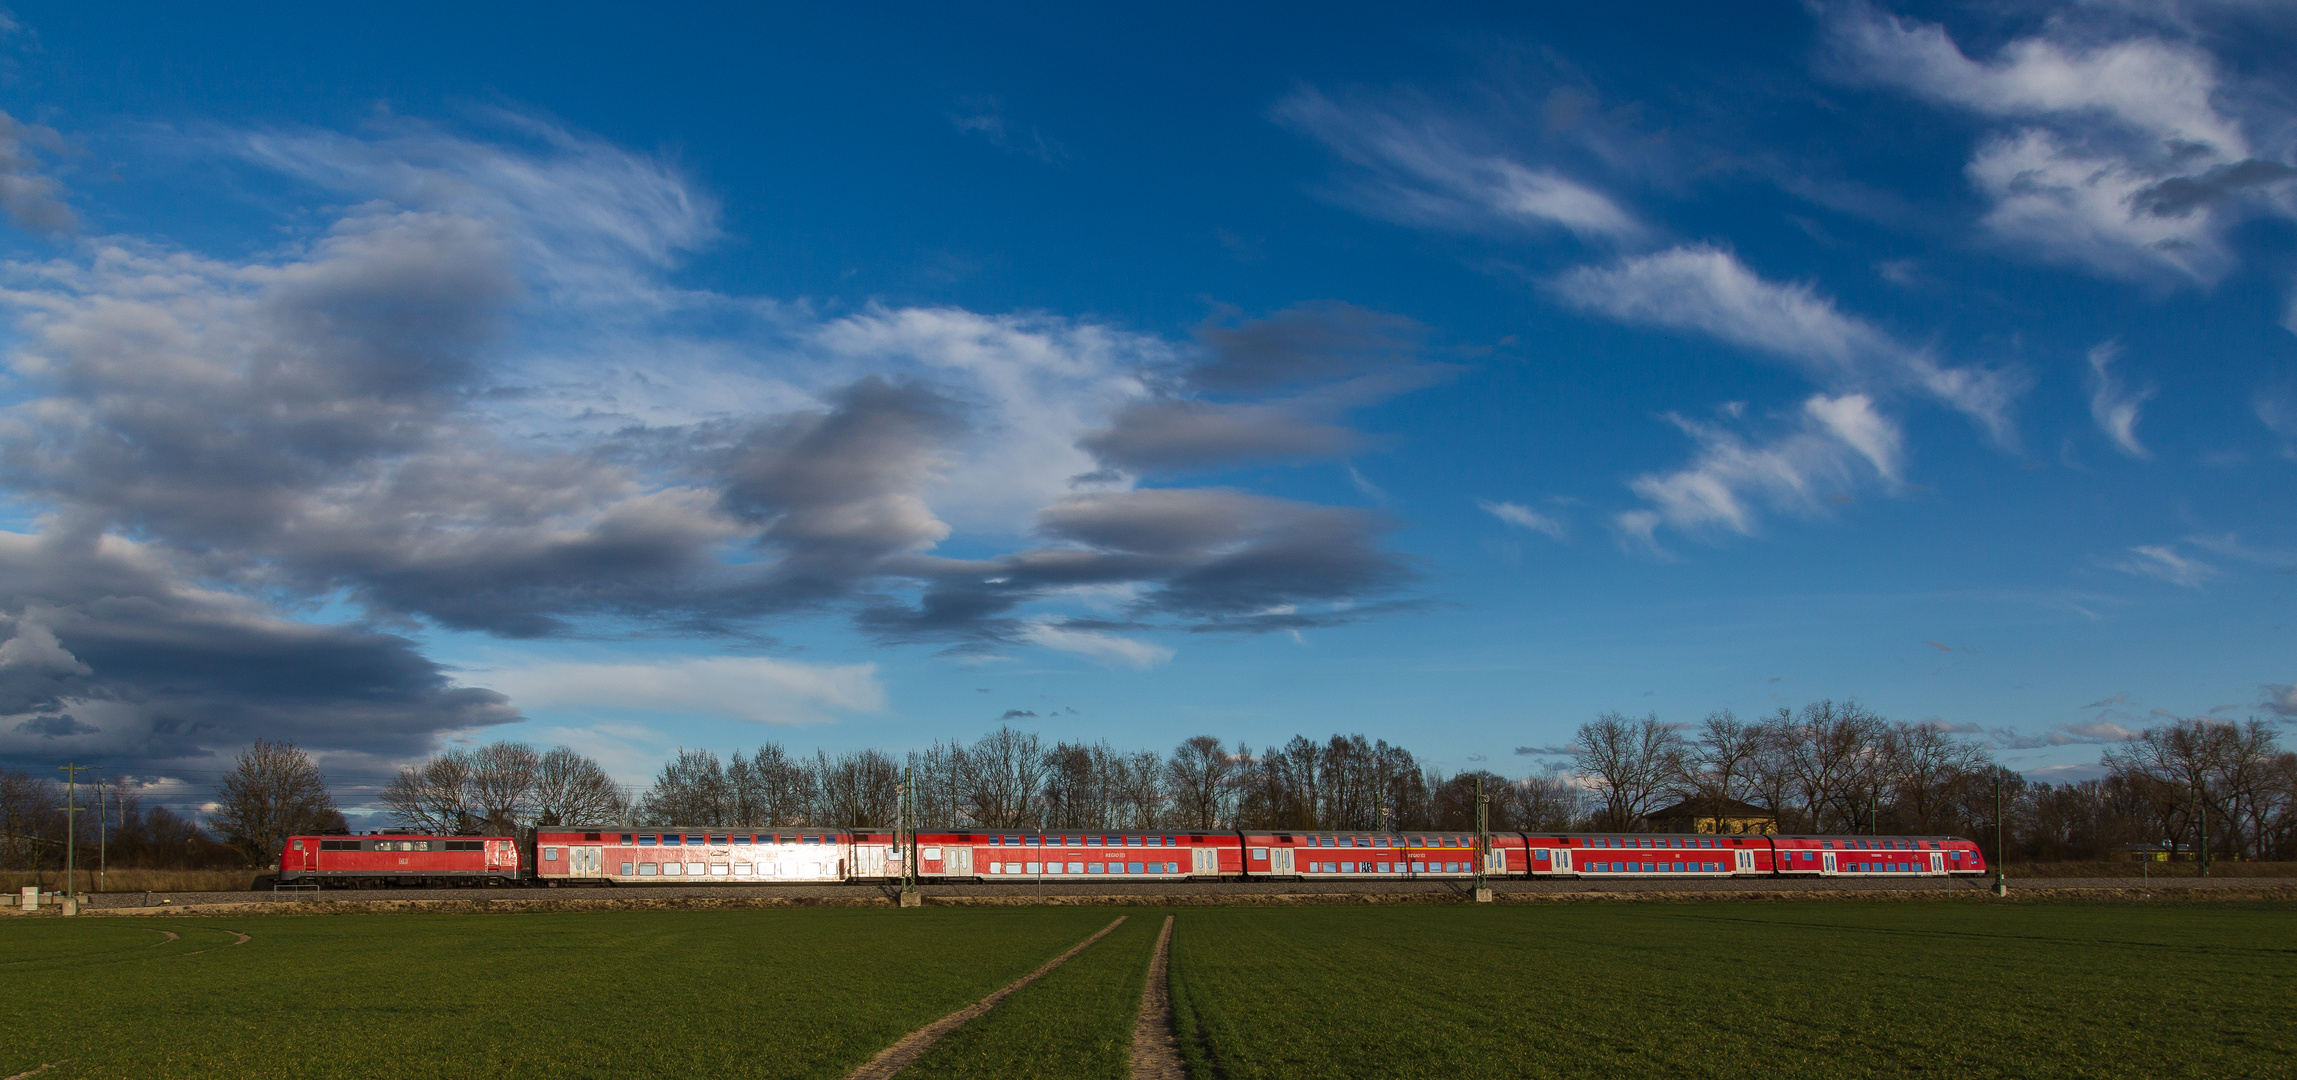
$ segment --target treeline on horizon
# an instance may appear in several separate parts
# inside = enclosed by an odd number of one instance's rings
[[[2120,846],[2170,841],[2206,855],[2265,860],[2297,858],[2297,755],[2281,749],[2272,726],[2201,718],[2159,725],[2103,752],[2104,778],[2057,784],[2031,782],[1996,762],[1988,749],[1931,723],[1892,722],[1852,703],[1819,702],[1749,722],[1722,710],[1691,726],[1609,713],[1581,726],[1562,754],[1572,763],[1515,780],[1484,769],[1444,774],[1403,748],[1355,734],[1255,748],[1202,734],[1165,753],[1061,740],[1004,726],[971,743],[943,742],[899,756],[873,749],[799,756],[771,742],[744,753],[682,748],[642,792],[627,792],[595,761],[565,746],[542,751],[515,741],[447,751],[399,772],[379,801],[404,827],[444,834],[524,834],[539,826],[592,825],[775,829],[890,826],[899,822],[904,776],[914,788],[916,822],[925,826],[1091,831],[1258,829],[1353,831],[1474,829],[1479,782],[1493,831],[1649,831],[1654,811],[1682,803],[1697,816],[1723,820],[1741,802],[1777,816],[1779,831],[1959,835],[1978,840],[1992,856],[1998,784],[2010,861],[2077,861],[2109,857]],[[267,865],[286,835],[348,831],[317,767],[295,746],[260,742],[241,756],[219,787],[208,833],[162,807],[140,810],[112,834],[114,866],[205,867],[234,852],[249,865]],[[14,869],[62,863],[59,786],[28,774],[0,772],[0,859]]]

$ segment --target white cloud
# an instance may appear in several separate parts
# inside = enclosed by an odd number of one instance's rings
[[[2111,370],[2111,366],[2121,353],[2120,345],[2108,341],[2091,349],[2086,357],[2090,368],[2091,414],[2099,427],[2124,454],[2141,460],[2150,459],[2151,455],[2138,439],[2135,430],[2143,403],[2155,393],[2154,389],[2133,390],[2124,386]]]
[[[1077,445],[1082,433],[1104,427],[1119,406],[1148,396],[1140,371],[1172,362],[1174,347],[1161,339],[1049,316],[985,315],[954,308],[874,308],[824,324],[808,337],[819,354],[868,370],[905,367],[936,382],[956,384],[959,397],[980,409],[968,435],[950,450],[926,496],[935,511],[961,531],[1000,534],[1020,533],[1042,507],[1072,493],[1071,479],[1099,468],[1092,455]]]
[[[1507,524],[1530,531],[1541,533],[1559,541],[1567,540],[1566,528],[1559,520],[1536,512],[1521,504],[1510,502],[1496,502],[1478,499],[1477,506]]]
[[[1129,667],[1138,670],[1146,670],[1169,662],[1176,654],[1170,648],[1102,632],[1071,629],[1047,623],[1036,623],[1023,633],[1027,640],[1044,647],[1086,656],[1108,665]]]
[[[2114,569],[2130,574],[2153,578],[2187,588],[2197,588],[2204,582],[2216,577],[2219,573],[2214,566],[2181,555],[2166,545],[2143,545],[2130,548],[2127,556],[2111,564]]]
[[[1968,367],[1943,367],[1926,352],[1904,344],[1868,322],[1843,312],[1807,284],[1769,282],[1753,272],[1729,251],[1701,244],[1625,258],[1609,265],[1580,267],[1555,278],[1553,289],[1567,302],[1621,321],[1708,334],[1738,347],[1788,361],[1831,389],[1873,392],[1907,390],[1927,394],[1973,418],[2001,443],[2011,439],[2010,403],[2021,388],[2017,380],[2000,372]]]
[[[761,657],[712,657],[643,663],[554,662],[491,671],[471,680],[510,696],[518,706],[574,711],[603,710],[693,714],[780,725],[826,722],[839,712],[874,712],[884,707],[885,695],[874,664],[821,665]]]
[[[1620,514],[1614,521],[1623,532],[1649,544],[1659,523],[1694,531],[1718,528],[1749,535],[1757,529],[1757,509],[1762,505],[1791,512],[1814,513],[1822,497],[1858,485],[1869,472],[1888,482],[1896,480],[1901,436],[1895,424],[1872,410],[1870,401],[1858,395],[1836,398],[1821,394],[1807,399],[1791,433],[1756,444],[1731,431],[1672,415],[1668,418],[1697,441],[1699,447],[1690,465],[1672,473],[1640,475],[1630,486],[1653,505],[1651,509]]]
[[[1303,90],[1277,104],[1276,117],[1324,142],[1334,153],[1367,173],[1350,198],[1367,212],[1407,223],[1469,230],[1495,224],[1538,230],[1560,228],[1587,240],[1630,241],[1646,236],[1648,228],[1609,197],[1550,168],[1525,164],[1500,153],[1468,149],[1461,137],[1432,115],[1405,116],[1375,108],[1342,106],[1311,90]]]
[[[2142,34],[2100,44],[2072,39],[2090,32],[2080,20],[2056,20],[2039,35],[2012,40],[1990,61],[1973,60],[1937,25],[1913,23],[1853,3],[1828,20],[1833,73],[1846,81],[1896,86],[1930,101],[2014,124],[1986,135],[1967,167],[1969,179],[1993,204],[1982,224],[2013,249],[2122,279],[2166,278],[2213,284],[2236,263],[2224,239],[2230,226],[2255,208],[2286,215],[2289,209],[2255,197],[2297,174],[2274,160],[2256,158],[2237,118],[2227,112],[2227,88],[2214,57],[2197,46]]]

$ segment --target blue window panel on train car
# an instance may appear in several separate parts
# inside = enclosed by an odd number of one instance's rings
[[[1104,864],[1097,862],[1086,863],[1088,874],[1103,874]]]
[[[657,843],[657,837],[653,834],[640,834],[637,838],[637,846],[655,846]]]
[[[1102,837],[1096,835],[1084,837],[1085,846],[1102,846]]]
[[[1127,872],[1133,874],[1139,874],[1145,872],[1143,863],[1134,862],[1126,864],[1128,868]]]

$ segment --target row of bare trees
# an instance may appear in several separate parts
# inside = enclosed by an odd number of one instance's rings
[[[710,750],[681,750],[634,803],[634,818],[644,823],[759,828],[892,824],[898,819],[903,779],[911,785],[918,822],[937,825],[1084,831],[1157,829],[1278,828],[1349,830],[1474,827],[1479,783],[1493,829],[1566,827],[1578,817],[1579,790],[1567,775],[1512,781],[1485,771],[1446,776],[1425,767],[1406,750],[1357,735],[1336,735],[1322,743],[1299,737],[1259,752],[1206,735],[1183,740],[1170,754],[1115,748],[1105,742],[1047,742],[1037,734],[1005,726],[969,744],[943,741],[900,758],[873,749],[797,758],[773,743],[723,758]]]
[[[436,755],[421,765],[402,768],[381,794],[382,805],[406,827],[442,834],[516,834],[537,827],[626,821],[631,811],[622,789],[596,761],[562,745],[542,752],[525,743],[506,741],[479,747],[452,749]]]
[[[1965,820],[1971,781],[1980,779],[1990,800],[1994,762],[1983,746],[1957,738],[1935,723],[1890,722],[1854,703],[1819,702],[1749,722],[1726,710],[1715,712],[1690,731],[1652,716],[1636,719],[1610,712],[1581,727],[1572,746],[1576,774],[1597,803],[1589,824],[1602,829],[1639,829],[1655,809],[1686,802],[1719,825],[1734,803],[1751,804],[1776,814],[1780,829],[1797,832],[1942,831]]]

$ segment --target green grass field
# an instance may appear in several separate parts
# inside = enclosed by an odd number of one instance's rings
[[[1487,1077],[2290,1077],[2297,1061],[2297,910],[2280,907],[1936,904],[1705,904],[1484,908],[1237,909],[1184,913],[1174,941],[1174,999],[1195,1074],[1242,1078],[1349,1075],[1457,1079]]]
[[[2297,908],[2275,905],[1708,904],[1181,909],[1173,938],[1174,998],[1197,1077],[1853,1076],[2036,1077],[2288,1076],[2297,1057]],[[1164,911],[1063,908],[949,908],[128,919],[0,919],[0,1077],[61,1061],[42,1077],[840,1077],[903,1035],[1016,979],[1124,913],[1125,926],[927,1052],[904,1077],[1121,1077],[1148,958]]]

